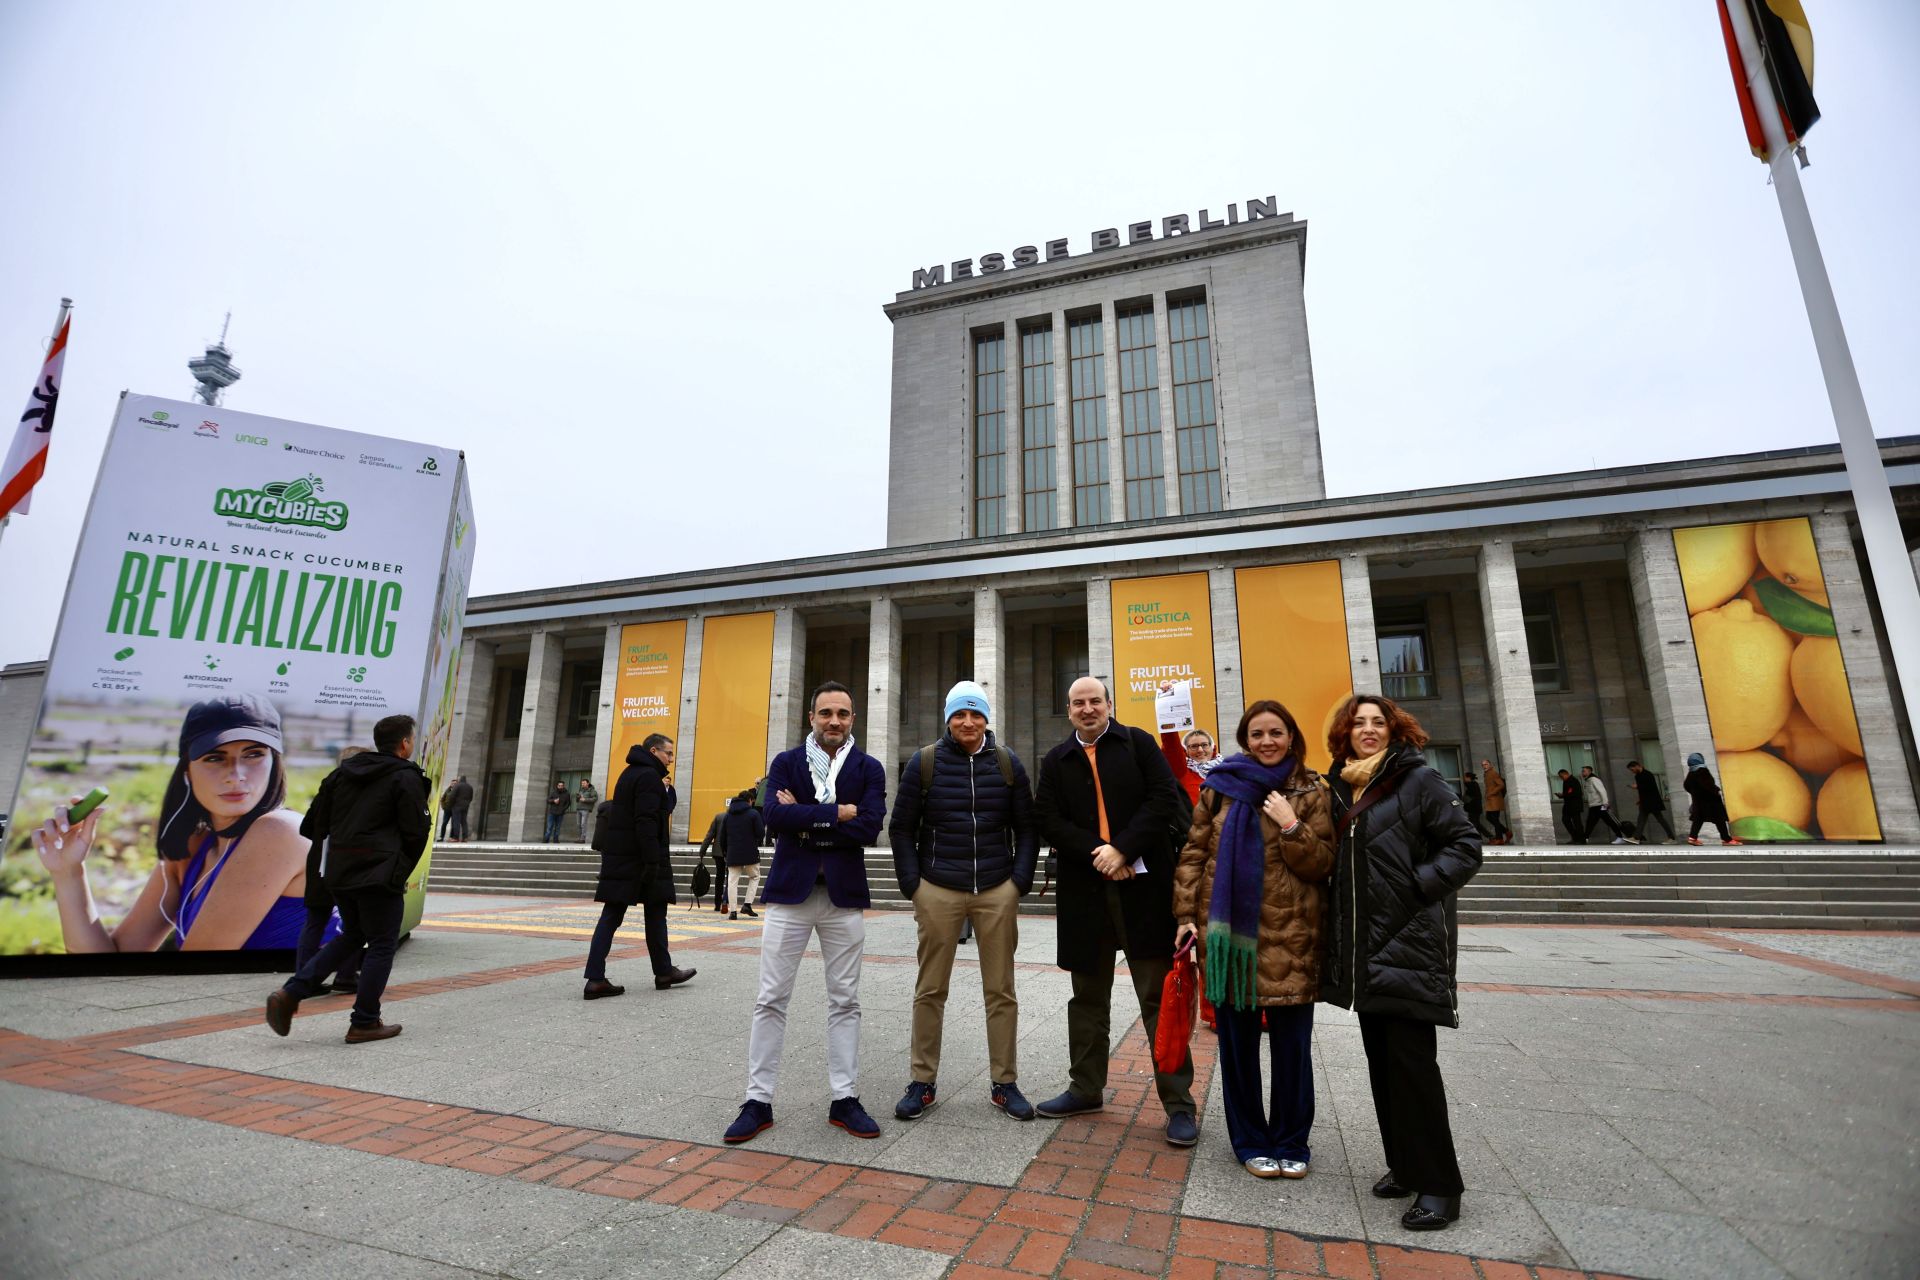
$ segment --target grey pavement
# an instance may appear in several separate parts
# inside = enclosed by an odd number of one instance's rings
[[[1217,1085],[1208,1100],[1182,1213],[1297,1232],[1644,1276],[1910,1276],[1920,1272],[1920,1092],[1916,1087],[1920,1012],[1888,1008],[1885,989],[1652,931],[1484,927],[1462,931],[1462,981],[1527,986],[1527,992],[1464,991],[1461,1030],[1441,1032],[1441,1053],[1467,1191],[1465,1216],[1441,1236],[1410,1236],[1367,1188],[1384,1169],[1355,1019],[1336,1008],[1316,1010],[1313,1175],[1295,1183],[1252,1180],[1231,1158]],[[630,1273],[637,1261],[689,1276],[843,1276],[852,1268],[932,1278],[951,1266],[940,1256],[705,1212],[624,1201],[376,1156],[18,1086],[0,1085],[0,1245],[7,1275],[338,1274],[343,1266],[407,1275],[595,1276]],[[739,1105],[757,960],[753,939],[680,953],[701,975],[685,988],[655,993],[642,958],[615,962],[627,997],[584,1003],[576,973],[517,978],[390,1005],[406,1034],[375,1047],[343,1046],[344,999],[278,1039],[260,1025],[141,1046],[138,1053],[588,1127],[713,1144]],[[1015,1181],[1053,1126],[1013,1123],[989,1105],[980,990],[964,951],[949,1003],[939,1106],[915,1126],[893,1122],[890,1107],[905,1082],[914,967],[911,917],[873,913],[863,983],[862,1093],[884,1131],[862,1144],[825,1125],[824,999],[818,962],[805,963],[794,998],[776,1118],[752,1149],[1003,1186]],[[0,1026],[53,1038],[160,1022],[209,1011],[258,1009],[271,975],[21,980],[0,984]],[[1021,1081],[1034,1098],[1064,1085],[1066,976],[1052,968],[1052,920],[1022,919]],[[397,981],[583,954],[581,941],[421,930],[401,953]],[[1920,965],[1920,938],[1787,934],[1752,941],[1899,977]],[[428,915],[508,902],[436,895]],[[1125,982],[1116,986],[1115,1039],[1132,1024]],[[1740,998],[1657,998],[1660,992]]]

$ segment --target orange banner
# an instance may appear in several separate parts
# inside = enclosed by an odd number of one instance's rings
[[[1203,572],[1146,578],[1116,579],[1111,582],[1115,718],[1126,724],[1155,732],[1155,697],[1161,681],[1192,680],[1194,724],[1219,738],[1216,699],[1209,574]]]
[[[1330,767],[1326,730],[1335,711],[1353,691],[1340,563],[1330,560],[1238,569],[1235,574],[1242,679],[1246,704],[1265,698],[1280,702],[1293,713],[1307,741],[1307,765],[1320,772]],[[1234,748],[1223,742],[1223,752]]]
[[[623,626],[614,693],[614,719],[603,795],[609,796],[626,763],[629,750],[657,732],[677,741],[687,622],[683,619]]]
[[[766,772],[771,694],[774,616],[772,612],[706,618],[703,630],[694,750],[692,793],[681,819],[692,840],[738,791],[753,787]]]

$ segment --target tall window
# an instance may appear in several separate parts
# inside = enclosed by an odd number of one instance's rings
[[[1204,295],[1168,304],[1178,472],[1183,514],[1219,511],[1224,506],[1206,301]]]
[[[566,675],[570,692],[563,733],[570,737],[590,736],[595,733],[598,721],[601,663],[599,659],[567,663]]]
[[[1425,604],[1422,599],[1376,604],[1376,633],[1383,693],[1396,700],[1431,698],[1437,693],[1432,665]]]
[[[1103,322],[1098,315],[1069,320],[1070,413],[1073,448],[1074,522],[1076,526],[1104,523],[1111,519],[1107,451],[1108,436],[1105,391]]]
[[[1024,531],[1050,530],[1057,527],[1053,334],[1050,321],[1021,329],[1023,526]]]
[[[1552,692],[1568,688],[1566,667],[1560,644],[1554,595],[1550,589],[1521,591],[1524,625],[1529,651],[1534,689],[1538,692]]]
[[[974,435],[974,534],[981,537],[1005,532],[1006,477],[1005,472],[1005,336],[997,334],[975,338]]]
[[[1131,305],[1116,312],[1120,369],[1120,399],[1126,518],[1130,520],[1160,517],[1165,511],[1154,320],[1151,302]]]

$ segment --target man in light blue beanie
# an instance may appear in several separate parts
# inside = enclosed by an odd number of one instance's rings
[[[1025,766],[988,731],[991,709],[986,689],[972,680],[955,683],[945,699],[946,734],[904,762],[889,830],[899,887],[913,902],[918,931],[918,976],[913,1008],[910,1081],[894,1114],[913,1121],[934,1105],[946,1000],[955,953],[965,925],[976,929],[989,1044],[991,1103],[1017,1120],[1030,1120],[1035,1110],[1017,1087],[1017,1008],[1014,974],[1019,899],[1031,891],[1040,838]]]

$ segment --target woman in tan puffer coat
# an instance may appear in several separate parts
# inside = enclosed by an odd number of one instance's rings
[[[1323,781],[1304,766],[1304,744],[1293,716],[1278,702],[1262,700],[1249,705],[1235,733],[1243,752],[1221,762],[1207,775],[1174,879],[1174,911],[1180,939],[1198,941],[1207,997],[1216,1008],[1223,1093],[1230,1139],[1243,1166],[1257,1177],[1305,1177],[1308,1171],[1314,1100],[1310,1054],[1313,1004],[1318,997],[1324,913],[1323,884],[1333,871],[1335,853],[1330,806]],[[1271,1115],[1263,1098],[1259,1049],[1262,1031],[1271,1032]]]

